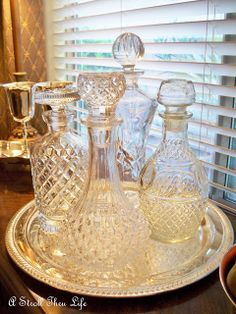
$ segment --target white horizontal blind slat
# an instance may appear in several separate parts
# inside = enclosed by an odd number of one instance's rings
[[[202,126],[200,127],[204,127],[208,129],[209,130],[213,131],[213,134],[219,134],[231,137],[236,137],[236,130],[228,128],[222,127],[215,125],[210,124],[212,123],[196,120],[190,120],[189,122],[190,126],[191,124],[200,125]]]
[[[186,72],[191,71],[195,73],[201,73],[205,70],[207,72],[214,72],[214,74],[225,76],[230,76],[234,77],[236,72],[236,65],[229,65],[212,63],[192,62],[188,62],[178,61],[180,62],[169,61],[151,60],[145,59],[139,63],[139,69],[150,70],[164,71],[171,66],[171,72]],[[70,64],[85,64],[110,66],[117,67],[117,63],[111,58],[101,58],[83,57],[79,58],[71,57],[66,58],[62,57],[55,57],[55,58],[59,65]]]
[[[62,2],[61,1],[61,5],[62,6],[58,5],[54,8],[53,12],[62,16],[69,16],[73,15],[76,10],[79,9],[83,12],[84,16],[86,11],[88,13],[85,15],[91,15],[91,11],[95,15],[97,14],[113,12],[117,10],[118,11],[120,10],[122,5],[122,11],[134,9],[153,7],[155,5],[160,7],[166,5],[171,5],[182,2],[184,3],[195,2],[199,2],[199,0],[185,1],[164,0],[164,1],[147,0],[131,1],[126,1],[102,0],[91,0],[89,1],[82,1],[84,2],[78,1],[72,1],[72,6],[68,1]]]
[[[210,201],[217,206],[220,206],[218,207],[222,208],[227,211],[231,213],[232,215],[232,207],[224,203],[223,204],[221,200],[221,202],[213,200]],[[234,213],[235,215],[236,208],[234,205]]]
[[[234,176],[236,176],[236,171],[234,170],[229,169],[218,165],[214,164],[204,161],[202,161],[204,165],[206,168],[215,169],[220,172],[221,172]]]
[[[189,137],[189,141],[192,147],[198,148],[198,147],[208,151],[213,152],[217,152],[223,154],[227,156],[235,157],[236,159],[236,152],[235,150],[231,150],[225,147],[219,146],[206,141],[204,141],[201,139],[197,139],[190,136]],[[160,136],[161,132],[161,129],[153,126],[151,132],[154,133],[152,132],[159,134]],[[156,145],[153,145],[149,143],[148,145],[154,149],[156,148],[157,144],[156,142]]]
[[[191,36],[189,37],[198,36],[202,36],[207,28],[209,29],[209,32],[219,35],[232,34],[230,35],[236,34],[235,19],[229,20],[225,20],[220,20],[206,21],[186,22],[172,23],[149,25],[135,25],[131,27],[123,27],[121,32],[131,32],[135,33],[139,36],[145,40],[153,41],[153,33],[157,37],[163,37],[164,33],[166,37],[179,36]],[[54,41],[67,40],[80,40],[93,39],[98,40],[107,39],[105,40],[111,39],[111,40],[120,35],[121,28],[103,28],[105,29],[87,30],[83,30],[74,32],[72,31],[54,33]]]
[[[195,103],[192,108],[197,108],[197,110],[201,110],[201,108],[199,107],[203,106],[203,108],[207,110],[211,113],[215,113],[215,114],[232,118],[236,118],[236,110],[228,107],[218,106],[220,105],[214,105],[203,103]]]
[[[184,20],[188,21],[189,19],[193,20],[199,17],[207,8],[207,2],[203,1],[197,1],[193,3],[179,3],[171,5],[171,7],[166,5],[132,10],[127,11],[123,10],[122,19],[122,26],[125,27],[132,26],[134,22],[139,21],[140,25],[152,24],[156,24],[156,21],[161,24],[172,20],[176,22]],[[54,21],[57,25],[62,26],[66,28],[74,27],[81,28],[85,27],[89,24],[91,28],[95,28],[99,25],[104,27],[109,27],[112,20],[112,25],[115,27],[120,27],[120,7],[119,2],[116,3],[119,4],[115,7],[113,12],[106,11],[106,7],[103,7],[102,11],[95,14],[93,10],[89,13],[94,15],[86,15],[87,11],[83,13],[83,9],[79,8],[75,11],[78,17],[77,18],[65,19],[64,18]],[[227,2],[225,7],[221,7],[220,13],[225,13],[232,12],[232,5],[227,7]]]
[[[146,54],[157,53],[163,53],[168,54],[173,53],[173,51],[177,54],[192,54],[194,51],[194,54],[204,54],[205,49],[210,52],[216,54],[220,56],[225,55],[232,55],[232,56],[236,54],[236,42],[207,42],[209,43],[201,42],[174,42],[152,43],[144,41]],[[84,44],[80,44],[60,45],[54,45],[56,50],[55,57],[66,52],[98,52],[111,53],[112,47],[112,43],[98,43],[94,44],[88,43]]]
[[[62,18],[66,16],[75,15],[75,14],[79,16],[80,20],[86,17],[96,17],[102,15],[112,15],[115,13],[119,13],[122,7],[123,14],[136,14],[136,19],[140,19],[145,15],[153,16],[151,15],[154,14],[157,20],[161,17],[170,15],[176,13],[175,16],[183,16],[188,15],[193,16],[201,13],[206,10],[207,2],[202,0],[194,1],[185,1],[181,2],[175,1],[175,3],[167,3],[169,2],[164,0],[162,4],[155,1],[150,2],[150,5],[147,5],[148,0],[143,6],[140,5],[140,1],[136,1],[136,5],[129,6],[128,1],[123,1],[121,6],[121,1],[114,1],[111,3],[112,0],[99,0],[98,3],[94,3],[95,1],[86,2],[71,6],[59,8],[55,10],[59,13],[56,15]],[[224,13],[228,13],[232,12],[236,10],[236,5],[234,0],[224,0],[223,4],[222,1],[218,0],[211,0],[210,5],[214,7],[217,12]]]
[[[205,89],[205,93],[211,93],[220,96],[236,97],[236,87],[234,86],[226,86],[213,84],[194,82],[194,80],[193,80],[195,87],[196,92],[200,92],[204,89]],[[140,83],[144,83],[142,84],[145,85],[154,86],[158,88],[160,86],[162,79],[162,78],[146,76],[144,74],[144,76],[140,78]]]
[[[206,150],[212,153],[216,153],[215,152],[226,155],[227,156],[236,157],[236,153],[233,151],[228,149],[221,146],[213,145],[209,143],[197,140],[190,137],[189,136],[189,141],[192,147],[199,148],[203,150]],[[155,150],[157,145],[148,144],[148,147],[152,148],[152,150]]]
[[[223,191],[227,191],[231,193],[236,193],[236,189],[234,189],[224,186],[220,184],[214,183],[216,182],[209,181],[209,185],[211,185],[211,186],[221,190]]]

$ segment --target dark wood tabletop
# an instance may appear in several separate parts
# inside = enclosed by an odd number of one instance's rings
[[[27,275],[17,267],[7,254],[4,242],[5,232],[8,222],[16,211],[28,202],[33,199],[33,191],[29,165],[16,164],[12,165],[0,162],[0,234],[1,238],[0,275],[0,313],[45,313],[78,313],[79,307],[71,307],[67,305],[72,304],[72,299],[75,295],[57,290],[41,283]],[[80,302],[87,302],[79,312],[112,314],[119,313],[146,313],[151,314],[158,313],[165,314],[169,313],[176,314],[227,314],[236,313],[235,309],[226,296],[221,286],[218,275],[218,269],[215,272],[203,279],[193,284],[178,290],[148,297],[124,299],[111,299],[88,297],[78,295]],[[61,301],[68,306],[47,306],[45,301],[49,296],[53,297],[57,304]],[[236,231],[236,218],[232,215],[228,215]],[[29,305],[19,305],[19,301],[22,296]],[[15,301],[11,298],[15,296],[16,306],[9,306]],[[42,304],[42,307],[37,305]]]

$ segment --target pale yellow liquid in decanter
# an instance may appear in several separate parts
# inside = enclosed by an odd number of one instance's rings
[[[193,85],[191,81],[173,79],[162,82],[158,94],[158,100],[160,104],[164,106],[164,111],[160,111],[159,114],[163,119],[163,126],[161,142],[153,156],[146,164],[143,169],[140,176],[140,204],[143,211],[152,231],[152,237],[159,241],[172,243],[179,242],[192,238],[196,235],[204,218],[208,194],[208,180],[204,169],[201,163],[195,155],[188,142],[188,119],[193,115],[187,111],[187,107],[193,103],[195,98],[195,93]]]
[[[180,199],[169,199],[159,198],[154,195],[155,191],[149,191],[150,195],[144,199],[141,197],[141,207],[145,214],[145,216],[150,225],[152,233],[152,238],[158,240],[162,242],[173,242],[171,243],[180,242],[186,240],[195,236],[198,229],[204,217],[204,213],[206,206],[206,202],[202,200],[203,199],[194,195],[189,195]],[[152,192],[153,197],[150,196]]]

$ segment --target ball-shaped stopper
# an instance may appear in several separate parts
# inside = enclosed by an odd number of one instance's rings
[[[181,79],[172,79],[168,80],[164,80],[161,84],[157,95],[157,99],[159,103],[163,105],[165,108],[164,114],[163,112],[158,112],[162,116],[166,114],[171,114],[177,116],[181,116],[190,117],[193,115],[189,112],[187,112],[187,107],[191,105],[195,100],[195,90],[192,81],[185,80]]]
[[[123,66],[124,70],[126,71],[133,70],[136,64],[144,55],[145,50],[144,47],[143,43],[140,38],[136,35],[132,33],[128,32],[121,34],[115,41],[112,48],[113,56],[116,62]]]
[[[164,105],[173,105],[177,106],[186,105],[190,105],[194,102],[195,98],[195,93],[194,86],[192,82],[193,81],[189,81],[181,79],[170,79],[168,80],[164,80],[161,84],[158,93],[157,98],[158,102]]]

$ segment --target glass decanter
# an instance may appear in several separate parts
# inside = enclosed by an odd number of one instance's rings
[[[195,94],[194,87],[191,81],[173,79],[162,82],[158,94],[158,102],[164,106],[165,110],[159,114],[164,120],[162,140],[153,156],[146,164],[142,171],[140,179],[140,199],[141,207],[149,223],[152,230],[152,237],[163,242],[179,242],[194,237],[203,219],[206,206],[208,190],[208,184],[205,170],[189,146],[187,135],[188,119],[193,115],[187,111],[187,107],[191,105],[195,99]]]
[[[114,59],[123,67],[123,71],[126,81],[126,89],[124,94],[118,104],[116,111],[117,116],[123,119],[123,123],[119,126],[118,141],[118,150],[117,157],[120,176],[125,191],[129,191],[136,190],[139,176],[141,170],[144,165],[145,161],[146,142],[148,137],[149,131],[156,109],[157,103],[140,90],[138,86],[138,80],[143,71],[133,69],[134,68],[138,60],[142,58],[144,54],[144,47],[140,38],[136,35],[132,33],[122,33],[115,41],[112,48]]]
[[[67,211],[74,205],[82,194],[87,174],[87,155],[78,136],[70,129],[70,124],[74,116],[72,112],[66,110],[65,105],[80,99],[77,88],[72,86],[72,82],[49,82],[35,84],[33,88],[33,103],[50,106],[52,110],[43,112],[43,120],[47,123],[49,131],[38,141],[31,147],[31,164],[36,206],[39,212],[39,219],[42,229],[46,232],[56,232],[60,227]]]
[[[116,160],[116,128],[121,121],[115,115],[116,106],[125,89],[125,82],[123,74],[119,73],[88,73],[84,72],[78,76],[78,85],[81,98],[85,100],[87,104],[89,113],[88,118],[81,121],[88,127],[89,145],[89,168],[88,181],[83,198],[73,210],[68,212],[64,233],[61,237],[65,240],[64,248],[60,249],[68,259],[68,264],[63,263],[68,269],[74,265],[79,268],[80,274],[87,274],[87,281],[89,277],[96,284],[103,279],[108,280],[109,275],[104,275],[104,272],[114,272],[133,260],[143,250],[144,242],[149,236],[150,232],[147,224],[141,211],[132,207],[129,203],[121,187]],[[119,277],[113,280],[119,281]]]

